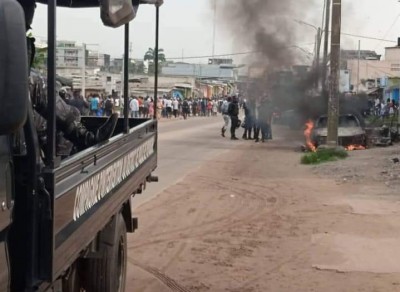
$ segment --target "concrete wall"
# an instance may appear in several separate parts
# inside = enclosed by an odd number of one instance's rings
[[[349,60],[347,63],[347,67],[350,72],[350,83],[354,86],[354,90],[357,90],[357,85],[360,84],[362,80],[375,79],[381,78],[385,76],[400,76],[400,70],[396,69],[397,68],[392,68],[392,61],[364,60],[360,60],[360,74],[358,80],[358,60]]]
[[[84,59],[84,52],[83,47],[57,47],[56,50],[56,61],[57,67],[76,67],[81,68],[83,67]]]
[[[385,49],[385,60],[387,61],[396,62],[400,64],[400,47],[389,47]]]

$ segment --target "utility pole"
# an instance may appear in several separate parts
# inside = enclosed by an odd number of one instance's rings
[[[322,85],[323,91],[327,92],[326,87],[327,67],[328,58],[328,54],[329,34],[329,30],[331,11],[331,0],[326,0],[325,24],[325,28],[324,51],[322,69]]]
[[[359,39],[358,46],[358,60],[357,77],[357,94],[359,93],[360,79],[360,67],[361,51],[361,42]]]
[[[319,77],[321,72],[320,67],[320,50],[321,46],[322,32],[321,28],[318,28],[317,32],[316,43],[316,87],[318,91],[319,85]]]
[[[215,52],[215,45],[216,33],[216,29],[217,13],[217,0],[214,0],[214,12],[213,29],[213,40],[212,53],[212,57],[214,60]]]
[[[327,142],[328,146],[335,147],[338,143],[338,130],[339,108],[339,89],[340,69],[341,27],[341,0],[333,0],[332,15],[332,19],[331,52],[330,65],[331,69],[330,76],[330,88],[328,110],[328,133]]]
[[[86,45],[87,44],[83,43],[83,65],[82,69],[83,69],[82,75],[81,88],[81,92],[84,99],[86,98],[86,93],[85,95],[86,87]]]

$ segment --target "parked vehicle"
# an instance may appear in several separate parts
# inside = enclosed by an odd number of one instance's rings
[[[27,53],[24,10],[16,0],[0,0],[0,103],[0,207],[0,291],[5,291],[118,292],[124,292],[127,263],[127,232],[132,232],[138,227],[137,219],[133,217],[130,201],[132,196],[142,192],[146,183],[158,180],[151,174],[157,168],[157,121],[148,119],[129,119],[127,98],[128,78],[125,78],[125,117],[118,120],[113,136],[108,140],[61,160],[56,154],[55,77],[55,48],[56,32],[55,27],[56,1],[39,1],[48,4],[49,13],[48,24],[49,33],[47,91],[48,100],[47,135],[46,150],[41,149],[35,124],[32,105],[29,98]],[[128,5],[139,1],[118,1],[117,5],[113,0],[58,0],[58,4],[63,6],[92,7],[102,5],[111,9],[109,14],[102,16],[103,22],[110,26],[127,25],[132,18]],[[89,129],[95,129],[104,123],[105,117],[84,117],[81,122]],[[129,34],[125,34],[125,63],[129,57]],[[150,0],[155,4],[158,16],[159,2]]]
[[[352,114],[348,114],[339,116],[338,133],[339,141],[339,145],[346,147],[350,145],[357,145],[366,146],[367,141],[366,137],[366,133],[364,128],[358,117]],[[312,134],[312,141],[317,148],[319,145],[326,144],[328,130],[327,128],[328,122],[328,118],[325,114],[316,120]]]

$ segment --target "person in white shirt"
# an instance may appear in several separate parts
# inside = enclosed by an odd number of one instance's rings
[[[131,101],[130,100],[130,104],[131,118],[139,118],[139,103],[136,97],[133,97]]]
[[[170,99],[166,99],[165,103],[166,107],[166,116],[167,118],[171,118],[172,110],[172,101]]]
[[[177,99],[174,99],[172,102],[173,114],[175,118],[177,118],[179,109],[179,103]]]
[[[375,115],[378,116],[380,115],[381,102],[378,96],[375,100]]]
[[[224,122],[224,125],[221,130],[221,136],[224,137],[225,137],[225,134],[226,130],[229,126],[230,121],[230,117],[228,113],[228,111],[229,105],[231,101],[231,97],[229,97],[222,103],[221,107],[221,111]]]

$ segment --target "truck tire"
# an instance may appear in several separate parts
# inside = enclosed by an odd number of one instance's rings
[[[99,250],[101,257],[99,258],[92,258],[83,260],[83,281],[82,286],[86,292],[124,292],[125,288],[127,265],[127,229],[122,214],[117,214],[101,232],[99,239]]]

